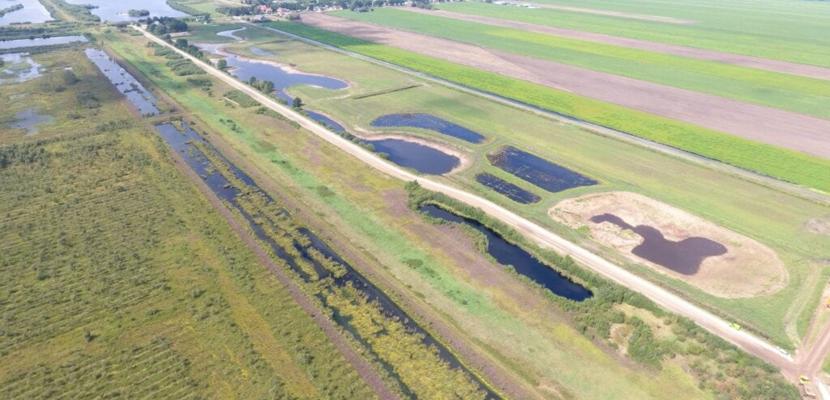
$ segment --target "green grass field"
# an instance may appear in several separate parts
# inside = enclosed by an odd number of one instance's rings
[[[2,315],[0,342],[0,383],[5,397],[25,399],[142,397],[153,398],[372,398],[372,393],[308,315],[295,304],[285,289],[256,259],[196,189],[171,163],[167,150],[150,127],[133,115],[124,101],[79,50],[38,54],[35,59],[55,75],[70,67],[79,80],[57,89],[50,75],[21,84],[0,86],[1,98],[26,93],[13,106],[34,106],[55,118],[33,137],[6,131],[0,139],[0,251],[0,308]],[[0,121],[15,113],[14,108],[0,110]]]
[[[396,64],[477,89],[511,98],[536,106],[580,118],[587,121],[619,130],[767,175],[824,191],[830,193],[830,174],[826,173],[830,165],[830,161],[779,148],[750,141],[722,133],[578,96],[539,85],[490,73],[401,50],[294,23],[272,22],[274,27],[361,54]]]
[[[373,12],[365,13],[341,11],[334,14],[338,16],[389,27],[471,44],[482,47],[577,66],[583,68],[661,84],[829,119],[830,111],[826,105],[830,100],[830,81],[802,77],[652,52],[558,37],[435,16],[420,14],[389,8],[380,8]]]
[[[433,84],[363,99],[363,94],[381,92],[422,82],[403,74],[293,41],[279,40],[255,45],[278,55],[274,60],[297,65],[301,70],[329,75],[348,80],[354,85],[344,100],[343,93],[308,87],[291,88],[289,92],[302,98],[311,110],[322,111],[348,126],[367,128],[374,118],[388,113],[415,112],[431,113],[475,130],[489,138],[483,145],[473,145],[428,131],[412,129],[392,129],[454,146],[471,156],[473,166],[450,180],[522,214],[569,238],[590,246],[583,234],[555,224],[546,216],[547,208],[560,199],[595,191],[618,190],[635,191],[676,206],[760,241],[776,250],[789,266],[790,282],[786,289],[774,295],[754,299],[732,300],[715,298],[689,286],[639,266],[629,265],[634,270],[686,293],[705,304],[785,345],[796,339],[809,320],[820,289],[817,284],[820,261],[830,243],[829,238],[805,232],[803,225],[807,220],[830,213],[827,208],[713,171],[581,130]],[[484,155],[506,144],[518,146],[599,180],[602,185],[555,194],[545,193],[500,170],[489,166]],[[473,176],[484,170],[544,196],[539,204],[528,206],[518,205],[476,183]],[[793,298],[804,298],[805,304],[793,304]],[[240,46],[239,51],[246,53],[245,46]]]
[[[689,25],[678,25],[547,9],[531,9],[501,6],[472,1],[440,4],[439,8],[447,10],[514,20],[538,24],[652,41],[703,48],[720,51],[821,66],[830,67],[830,38],[824,33],[830,21],[830,4],[811,1],[786,2],[767,0],[750,2],[740,1],[725,2],[714,0],[690,3],[679,0],[662,1],[658,0],[615,1],[601,0],[538,0],[542,3],[680,18],[697,21]]]

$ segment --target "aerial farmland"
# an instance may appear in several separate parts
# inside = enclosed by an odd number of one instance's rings
[[[15,0],[0,10],[0,289],[0,394],[11,399],[53,398],[530,399],[830,399],[830,108],[830,3],[774,0],[718,2],[571,0],[424,2],[288,2],[217,0],[125,1]]]

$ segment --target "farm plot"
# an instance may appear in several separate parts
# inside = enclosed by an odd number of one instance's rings
[[[444,10],[568,29],[691,47],[830,68],[830,41],[822,33],[830,20],[830,6],[820,2],[783,3],[773,0],[748,3],[711,1],[689,3],[678,0],[665,1],[643,0],[626,2],[551,0],[536,0],[541,3],[564,5],[628,12],[668,16],[697,21],[688,25],[665,24],[539,8],[531,9],[493,5],[482,2],[463,2],[443,3],[437,7]]]
[[[630,55],[630,61],[608,60],[592,61],[586,66],[615,65],[606,72],[590,70],[579,64],[579,55],[570,55],[569,60],[577,60],[575,65],[547,60],[545,55],[564,53],[546,45],[555,38],[516,31],[497,32],[493,40],[488,40],[482,25],[390,10],[371,17],[348,12],[338,14],[355,20],[349,20],[322,14],[315,14],[304,18],[303,23],[429,56],[549,87],[636,110],[757,141],[823,157],[830,158],[830,145],[826,139],[830,126],[830,120],[691,90],[727,87],[738,81],[743,74],[736,74],[719,84],[713,83],[700,87],[677,88],[639,79],[651,76],[665,76],[668,81],[674,81],[684,75],[682,65],[659,65],[646,76],[638,75],[649,68],[644,62],[657,56],[653,54]],[[819,116],[830,117],[824,104],[830,96],[830,82],[816,81],[812,84],[801,85],[811,91],[815,86],[826,86],[824,92],[814,94],[811,103]],[[782,102],[779,106],[785,107],[808,96],[796,94],[793,100]],[[620,68],[628,68],[636,78],[618,75]],[[749,91],[757,91],[758,82],[744,88]],[[618,52],[635,52],[617,47]],[[595,54],[600,58],[606,57],[602,51]]]

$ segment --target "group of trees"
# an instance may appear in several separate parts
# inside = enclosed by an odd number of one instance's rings
[[[7,14],[16,11],[20,10],[24,8],[23,4],[17,4],[1,9],[0,10],[0,17],[2,17]]]
[[[172,33],[186,32],[189,28],[186,22],[175,18],[167,17],[153,17],[146,20],[147,25],[150,32],[156,35],[161,36]]]
[[[302,0],[286,2],[279,2],[273,3],[266,0],[245,0],[246,6],[224,7],[217,8],[217,12],[232,16],[255,15],[260,13],[260,6],[267,6],[276,9],[280,8],[293,11],[302,11],[318,9],[327,9],[332,8],[349,9],[355,11],[369,11],[374,8],[386,6],[401,6],[411,1],[412,6],[423,8],[431,8],[431,0]]]

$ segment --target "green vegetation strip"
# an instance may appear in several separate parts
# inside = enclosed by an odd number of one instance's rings
[[[284,22],[271,22],[272,27],[360,54],[399,65],[473,88],[520,101],[527,104],[578,118],[593,123],[621,131],[776,178],[828,192],[830,187],[830,161],[788,150],[750,141],[727,134],[672,120],[560,91],[544,86],[491,73],[403,50],[296,23]]]

